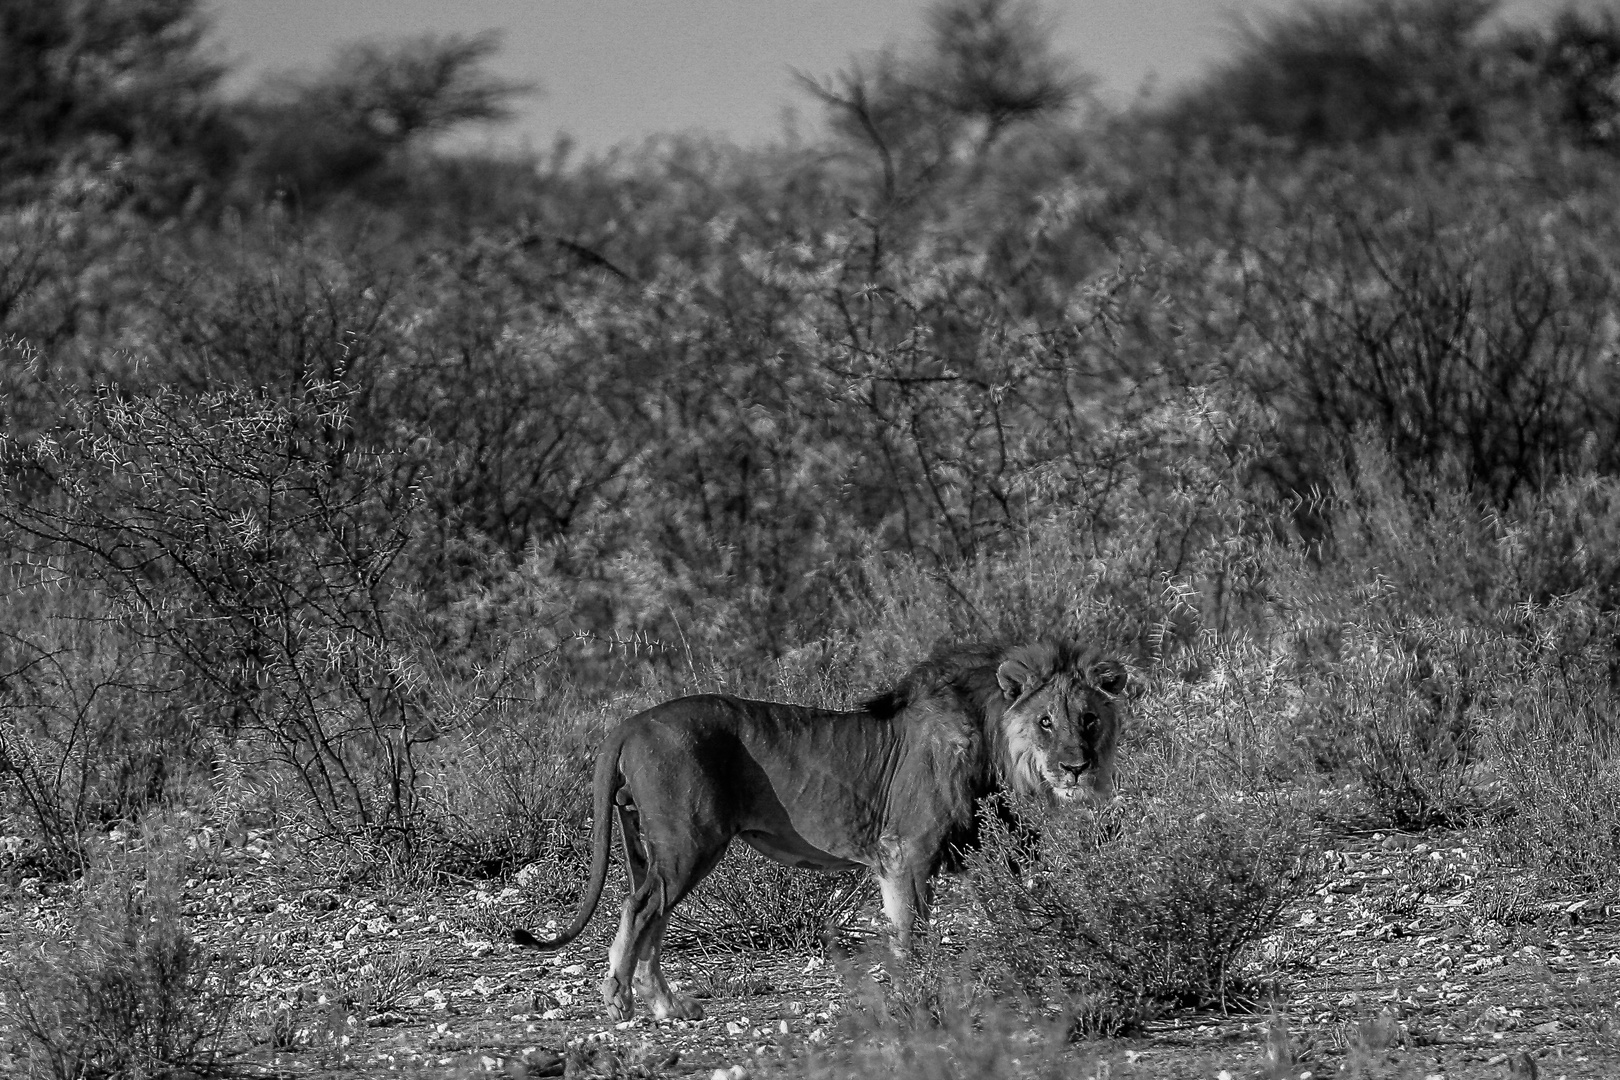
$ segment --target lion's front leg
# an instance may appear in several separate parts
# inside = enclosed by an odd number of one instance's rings
[[[926,925],[929,918],[932,898],[932,875],[927,865],[907,864],[893,868],[880,870],[877,877],[885,913],[891,925],[895,950],[903,957],[912,951],[915,928]]]

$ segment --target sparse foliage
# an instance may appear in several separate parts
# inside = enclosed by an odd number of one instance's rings
[[[30,943],[14,951],[0,978],[0,1049],[5,1044],[26,1075],[62,1080],[120,1080],[170,1075],[179,1070],[203,1077],[217,1073],[227,1061],[222,1040],[236,1004],[237,958],[218,948],[201,945],[188,931],[182,911],[177,859],[154,853],[129,865],[95,869],[83,879],[81,896],[70,927],[60,938]]]

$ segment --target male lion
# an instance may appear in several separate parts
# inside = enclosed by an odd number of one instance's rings
[[[735,837],[786,865],[818,870],[872,869],[900,950],[909,948],[914,921],[927,918],[933,876],[975,843],[980,800],[1001,788],[1059,804],[1111,795],[1118,723],[1113,700],[1127,684],[1123,666],[1061,642],[1006,647],[974,645],[935,652],[891,690],[846,713],[713,694],[687,697],[653,707],[624,721],[603,744],[595,767],[592,865],[589,882],[573,923],[557,937],[542,942],[523,929],[512,934],[518,944],[549,951],[575,941],[591,918],[604,887],[611,841],[610,812],[617,811],[630,882],[601,990],[611,1017],[624,1020],[632,1015],[631,985],[659,1017],[700,1018],[696,1002],[673,995],[659,967],[663,936],[671,910],[716,865]]]

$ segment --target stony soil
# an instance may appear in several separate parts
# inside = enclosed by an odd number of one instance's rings
[[[246,960],[239,1068],[263,1076],[464,1075],[764,1076],[837,1048],[849,999],[840,967],[817,955],[765,956],[674,948],[665,961],[672,978],[701,999],[709,1016],[701,1021],[607,1023],[596,989],[611,919],[602,913],[586,941],[554,958],[521,951],[501,940],[522,899],[517,890],[469,885],[379,893],[295,879],[262,838],[219,859],[220,874],[186,882],[186,909],[203,941],[233,945]],[[1465,837],[1373,836],[1343,840],[1324,888],[1290,915],[1291,925],[1266,942],[1263,952],[1281,996],[1265,1009],[1164,1017],[1136,1038],[1076,1044],[1071,1075],[1093,1077],[1620,1077],[1620,911],[1575,895],[1525,902],[1526,884],[1480,879]],[[53,890],[26,883],[13,890],[5,932],[26,935],[62,906]]]

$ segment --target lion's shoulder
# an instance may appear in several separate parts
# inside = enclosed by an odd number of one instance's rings
[[[896,685],[864,702],[864,710],[880,718],[891,719],[926,701],[946,695],[972,697],[995,685],[994,668],[1005,649],[993,643],[976,642],[936,648],[928,657],[911,668]]]

